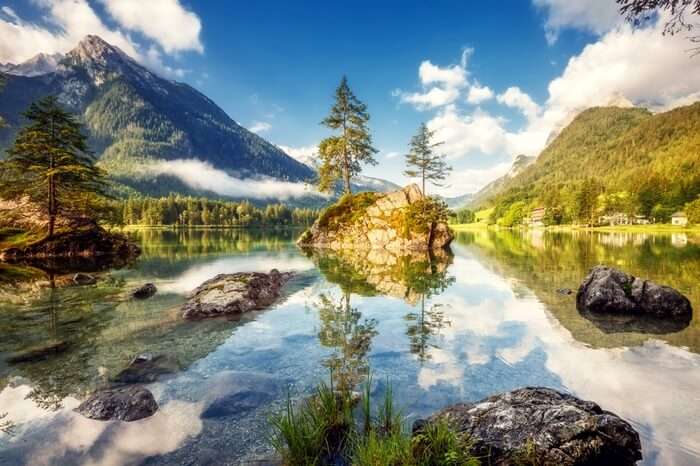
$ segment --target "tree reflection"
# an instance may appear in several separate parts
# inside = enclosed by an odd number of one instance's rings
[[[405,319],[408,323],[406,334],[409,337],[411,353],[417,356],[419,362],[424,363],[432,358],[428,350],[430,347],[439,348],[433,341],[433,337],[439,335],[440,331],[445,327],[452,324],[445,316],[442,304],[434,304],[426,309],[426,295],[422,295],[420,302],[420,312],[411,312],[406,315]]]
[[[362,319],[362,314],[350,304],[350,292],[344,292],[340,299],[335,300],[323,293],[316,304],[321,322],[321,327],[318,334],[319,340],[323,346],[334,349],[334,353],[324,360],[324,365],[331,370],[334,386],[340,391],[351,390],[366,377],[369,369],[368,356],[373,338],[377,335],[376,327],[378,322],[374,319]]]

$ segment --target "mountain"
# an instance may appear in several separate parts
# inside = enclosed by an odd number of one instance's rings
[[[203,192],[193,188],[174,175],[154,172],[151,168],[164,161],[197,159],[230,176],[243,179],[261,178],[295,182],[310,181],[315,175],[313,170],[292,158],[279,148],[239,125],[211,100],[187,84],[164,79],[145,68],[119,49],[91,34],[63,57],[40,55],[20,65],[5,65],[6,88],[0,95],[0,112],[10,127],[0,130],[0,151],[9,146],[23,121],[22,113],[31,102],[50,94],[55,94],[66,108],[82,117],[89,137],[90,146],[99,158],[99,163],[111,177],[124,185],[126,190],[135,190],[149,194],[167,194],[168,190],[187,194]]]
[[[504,175],[489,183],[476,193],[472,195],[470,202],[473,205],[478,205],[492,196],[496,194],[506,185],[508,181],[514,178],[535,161],[537,157],[520,154],[515,159],[509,171]]]
[[[474,193],[470,193],[455,197],[445,197],[441,196],[441,199],[446,203],[449,208],[453,210],[457,210],[463,208],[468,207],[472,204],[474,197]]]
[[[10,63],[6,64],[0,64],[0,72],[13,75],[32,77],[51,73],[56,71],[60,62],[64,57],[62,53],[51,54],[39,53],[32,58],[19,64],[14,64]]]
[[[543,206],[559,210],[564,218],[575,216],[576,203],[589,196],[588,203],[600,202],[600,198],[590,199],[596,193],[618,195],[617,200],[624,199],[627,207],[618,207],[645,215],[664,216],[700,195],[700,102],[654,115],[643,108],[599,107],[589,109],[579,114],[543,151],[536,160],[515,176],[507,180],[495,191],[479,201],[481,205],[491,204],[502,211],[522,200],[527,208]]]

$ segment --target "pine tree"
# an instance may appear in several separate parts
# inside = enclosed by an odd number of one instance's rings
[[[7,152],[7,157],[3,164],[4,173],[0,187],[0,195],[7,199],[26,198],[44,207],[48,217],[48,238],[53,236],[57,217],[72,218],[95,213],[95,206],[105,191],[104,173],[94,165],[94,159],[87,146],[86,138],[81,132],[81,126],[74,116],[61,108],[56,97],[50,96],[32,104],[24,115],[28,121],[28,125],[20,130],[13,145]]]
[[[377,151],[372,145],[372,139],[368,126],[369,116],[366,105],[357,98],[349,87],[346,77],[343,77],[335,93],[335,102],[331,109],[329,116],[323,120],[321,124],[341,134],[324,139],[319,145],[320,164],[318,185],[321,192],[331,192],[337,180],[342,178],[346,195],[351,193],[351,178],[361,172],[361,163],[377,164],[373,156]]]
[[[424,122],[419,127],[417,134],[413,136],[409,145],[410,150],[406,157],[407,169],[403,172],[407,176],[413,178],[417,177],[421,178],[423,195],[426,195],[426,181],[436,186],[441,186],[440,182],[446,179],[452,168],[446,163],[444,155],[435,154],[435,148],[443,144],[442,142],[434,143],[431,141],[434,135],[434,131],[430,131]]]

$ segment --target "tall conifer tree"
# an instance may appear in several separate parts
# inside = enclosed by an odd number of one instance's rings
[[[409,145],[410,149],[406,157],[407,168],[404,173],[407,176],[413,178],[420,178],[422,183],[422,192],[426,196],[426,181],[436,186],[441,186],[440,182],[446,179],[452,169],[446,162],[444,156],[436,153],[435,148],[443,144],[442,142],[433,143],[432,139],[434,135],[434,131],[430,131],[427,127],[425,123],[422,123],[418,130],[417,134],[412,138]]]
[[[94,165],[94,159],[87,146],[86,138],[81,132],[81,125],[72,114],[68,113],[60,106],[56,97],[50,96],[32,104],[24,115],[29,124],[20,130],[13,145],[7,152],[7,157],[3,164],[3,179],[0,185],[0,195],[7,199],[26,198],[44,207],[48,217],[48,238],[53,236],[57,217],[61,216],[67,218],[93,214],[96,203],[105,192],[105,183],[103,172]]]
[[[323,125],[340,133],[322,140],[319,146],[319,155],[321,160],[318,183],[320,191],[331,192],[339,179],[343,180],[345,194],[352,194],[351,178],[361,172],[361,164],[366,163],[373,164],[377,163],[373,156],[377,151],[372,145],[372,138],[368,127],[369,117],[366,105],[357,98],[349,87],[346,77],[343,77],[335,93],[335,102],[331,109],[329,116],[322,121]]]

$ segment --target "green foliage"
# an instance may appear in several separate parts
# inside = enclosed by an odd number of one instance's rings
[[[436,186],[441,186],[440,182],[446,179],[452,168],[446,163],[444,155],[435,154],[435,148],[440,146],[442,142],[433,143],[432,140],[435,132],[428,129],[426,124],[422,123],[419,128],[417,134],[411,138],[409,153],[405,155],[407,168],[403,173],[408,177],[414,178],[417,177],[421,179],[422,183],[422,191],[425,196],[426,192],[426,181]]]
[[[538,207],[547,207],[546,223],[564,223],[595,224],[600,215],[622,213],[647,216],[650,220],[665,221],[670,213],[681,209],[700,195],[700,102],[692,105],[653,115],[645,109],[595,108],[582,112],[541,154],[535,162],[513,178],[506,181],[500,189],[488,202],[493,208],[489,223],[495,223],[507,214],[511,205],[517,202],[525,202],[525,214]],[[512,217],[504,223],[511,223]]]
[[[67,112],[60,106],[56,97],[49,96],[31,105],[25,114],[29,124],[20,130],[13,145],[7,152],[7,158],[0,168],[3,172],[0,195],[7,199],[15,199],[26,198],[42,206],[49,218],[48,237],[53,234],[57,215],[67,218],[93,215],[100,205],[95,202],[105,194],[104,173],[94,165],[94,160],[87,146],[86,138],[81,132],[81,125],[74,116]]]
[[[436,198],[424,197],[410,204],[405,215],[405,233],[414,232],[423,234],[431,231],[439,223],[447,223],[449,219],[449,210],[445,202]]]
[[[361,172],[361,164],[366,163],[373,164],[377,163],[373,156],[377,151],[372,145],[372,138],[368,127],[369,117],[366,105],[357,98],[349,87],[346,77],[344,75],[335,93],[335,101],[328,116],[322,121],[322,125],[340,133],[320,141],[319,148],[320,164],[319,168],[318,187],[323,192],[331,192],[334,188],[337,180],[342,179],[344,184],[345,194],[351,194],[351,178]]]
[[[450,215],[450,224],[465,224],[472,223],[476,222],[476,215],[474,211],[467,208],[462,208],[452,213],[454,214]]]
[[[290,208],[283,204],[270,204],[264,207],[257,207],[247,201],[235,202],[176,195],[171,193],[170,196],[158,198],[135,196],[130,197],[125,200],[110,200],[107,211],[111,213],[105,218],[111,225],[132,225],[155,226],[167,225],[180,226],[214,226],[233,227],[311,225],[318,215],[318,210],[303,208]]]
[[[685,205],[684,211],[688,219],[689,223],[696,224],[700,224],[700,198],[692,201]]]
[[[340,226],[352,224],[364,214],[367,208],[373,204],[379,196],[376,192],[363,192],[356,194],[345,194],[334,204],[325,209],[319,216],[319,227],[333,231],[337,230]]]
[[[472,446],[470,439],[466,434],[457,433],[449,427],[446,421],[443,420],[426,424],[422,431],[413,436],[412,443],[413,454],[417,465],[424,466],[480,466],[480,460],[469,453]]]
[[[523,201],[517,201],[510,205],[506,211],[501,218],[499,218],[497,222],[499,226],[511,227],[522,223],[522,221],[526,214],[526,203]]]

